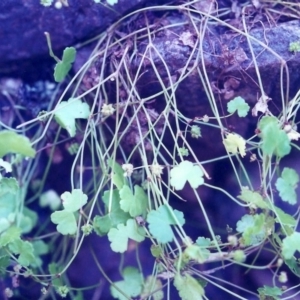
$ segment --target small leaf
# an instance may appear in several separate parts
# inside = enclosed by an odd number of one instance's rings
[[[57,210],[61,204],[61,201],[59,195],[53,190],[51,189],[47,191],[43,193],[42,193],[39,199],[39,205],[42,207],[50,206],[48,207],[53,211]]]
[[[260,135],[262,139],[262,149],[265,155],[275,155],[280,158],[281,158],[290,153],[291,149],[290,142],[286,132],[280,128],[279,122],[276,117],[268,116],[264,116],[260,121],[257,128],[261,131]]]
[[[123,270],[122,274],[124,279],[113,283],[115,284],[110,286],[111,293],[113,297],[118,299],[121,300],[126,300],[137,297],[141,293],[142,289],[143,278],[141,273],[135,268],[131,267],[127,267]],[[118,291],[114,286],[114,285],[119,288],[123,293],[127,295],[127,297]]]
[[[236,198],[238,198],[251,205],[254,205],[259,208],[264,209],[268,208],[268,204],[258,192],[254,192],[248,189],[249,188],[242,187],[241,195]]]
[[[88,119],[88,118],[90,114],[90,110],[88,104],[83,102],[79,99],[75,98],[71,98],[67,101],[63,101],[58,104],[56,108],[54,113],[55,119],[59,125],[63,128],[67,130],[71,137],[74,137],[76,132],[75,119]]]
[[[38,220],[38,216],[36,212],[26,207],[24,207],[23,212],[18,214],[19,215],[18,219],[20,220],[20,224],[19,225],[22,230],[22,234],[29,233],[36,225]]]
[[[50,263],[48,266],[48,267],[50,274],[55,275],[59,274],[62,269],[62,267],[55,263]],[[58,287],[63,285],[63,281],[61,277],[59,276],[53,276],[52,278],[52,282],[53,286]]]
[[[0,250],[0,274],[3,278],[6,272],[7,267],[9,267],[10,263],[10,256],[6,254],[6,250],[5,253],[3,248],[1,252]]]
[[[70,212],[74,212],[78,210],[87,203],[87,199],[88,199],[87,195],[84,194],[81,189],[74,189],[73,188],[72,193],[68,192],[64,192],[61,196],[61,197],[63,204],[65,210]]]
[[[299,181],[299,176],[295,170],[290,168],[284,168],[283,170],[280,178],[278,178],[275,184],[276,188],[279,192],[279,194],[283,201],[285,201],[293,205],[297,203],[297,195],[295,191],[296,188]]]
[[[0,239],[0,248],[5,246],[10,243],[14,242],[14,241],[19,239],[21,234],[21,229],[15,226],[11,226],[13,227],[8,228],[5,232],[1,234]]]
[[[56,82],[60,82],[64,80],[66,76],[69,72],[72,67],[72,63],[75,61],[76,53],[76,49],[73,47],[68,47],[64,49],[62,61],[58,62],[55,67],[54,72],[54,77]]]
[[[139,227],[133,219],[128,219],[126,225],[122,224],[120,224],[115,228],[111,228],[109,232],[108,233],[108,238],[111,243],[110,245],[112,250],[116,252],[124,253],[127,249],[128,244],[128,240],[129,238],[138,242],[142,242],[145,238],[145,234],[144,229]]]
[[[4,130],[0,132],[0,159],[4,156],[9,153],[15,153],[20,154],[24,156],[30,157],[34,157],[36,152],[35,151],[32,147],[30,141],[26,136],[20,135],[15,132],[7,130]]]
[[[12,177],[11,178],[3,177],[0,182],[0,197],[4,196],[6,193],[10,193],[11,194],[16,195],[18,190],[19,190],[19,186],[17,181],[16,178]],[[1,216],[1,212],[0,214]]]
[[[70,64],[74,62],[76,57],[76,49],[73,47],[66,47],[63,52],[62,62],[68,64]]]
[[[165,205],[161,205],[157,210],[151,210],[147,217],[147,221],[149,224],[149,229],[152,235],[156,238],[158,242],[163,243],[167,243],[172,241],[174,236],[172,229],[170,225],[174,225],[178,224],[182,226],[185,222],[184,218],[183,213],[177,210],[173,210],[169,207]],[[176,218],[176,219],[172,216],[172,211]]]
[[[200,246],[205,248],[210,246],[211,244],[211,239],[209,238],[202,237],[198,237],[196,241],[196,244]]]
[[[24,241],[19,238],[15,240],[9,244],[9,249],[15,254],[19,254],[18,261],[19,264],[26,267],[35,262],[34,248],[33,247],[31,243],[27,241]]]
[[[239,117],[245,117],[250,109],[250,107],[245,101],[242,97],[238,96],[239,97],[236,97],[232,100],[227,103],[227,111],[232,114],[233,113],[236,111],[237,111]]]
[[[176,274],[175,277],[174,281],[174,285],[178,291],[180,296],[182,300],[189,300],[194,299],[201,300],[203,299],[204,291],[203,287],[197,282],[198,281],[188,274],[186,274],[183,276],[179,275],[181,274]]]
[[[286,213],[279,208],[275,206],[274,207],[274,212],[276,212],[277,218],[275,220],[276,222],[281,224],[284,225],[289,226],[291,227],[296,226],[297,223],[294,217]]]
[[[114,184],[117,188],[119,190],[127,183],[126,179],[124,175],[124,171],[120,164],[119,164],[111,159],[109,159],[108,162],[108,167],[109,165],[112,169],[113,174],[112,175],[112,179]]]
[[[58,224],[56,228],[57,228],[57,231],[64,235],[70,234],[71,235],[75,234],[77,229],[77,225],[75,217],[73,213],[69,211],[65,210],[60,210],[62,211],[57,211],[51,214],[51,220],[54,224]]]
[[[230,133],[230,134],[227,135],[225,140],[223,142],[227,151],[231,153],[236,154],[239,152],[242,157],[244,157],[246,154],[245,149],[246,151],[246,143],[244,139],[240,136],[239,135]]]
[[[125,185],[119,190],[121,200],[120,202],[120,206],[122,210],[129,213],[131,217],[135,217],[141,215],[145,216],[147,207],[148,199],[147,195],[141,187],[137,185],[134,186],[135,193],[133,194],[129,186]]]
[[[103,216],[95,216],[93,225],[96,233],[101,236],[107,234],[110,229],[117,226],[119,224],[125,224],[126,222],[130,217],[130,215],[122,210],[120,207],[120,200],[119,191],[116,189],[111,192],[112,191],[105,191],[103,196],[102,199],[106,206],[106,211],[110,211],[107,215]]]
[[[191,260],[197,261],[199,264],[204,263],[207,258],[209,257],[210,253],[210,252],[208,249],[201,247],[200,246],[196,244],[191,244],[193,245],[190,245],[185,249],[183,254],[184,258],[184,260],[190,261]]]
[[[101,216],[98,215],[94,217],[93,222],[93,226],[95,231],[99,236],[103,236],[106,235],[113,226],[113,224],[112,220],[109,215]]]
[[[236,230],[241,233],[244,240],[244,243],[246,246],[251,245],[256,245],[260,243],[264,239],[266,235],[266,231],[264,226],[265,224],[265,215],[263,214],[258,214],[254,215],[244,215],[241,220],[237,222],[237,225]]]
[[[151,299],[156,300],[162,300],[164,297],[163,286],[161,280],[157,279],[153,276],[148,276],[145,281],[142,293],[141,294],[141,299],[148,299],[151,295]]]
[[[264,285],[264,287],[262,288],[258,288],[259,295],[263,297],[264,298],[259,298],[262,299],[278,300],[281,299],[276,296],[281,296],[283,292],[279,287],[271,287]]]
[[[195,189],[197,188],[204,183],[203,175],[204,175],[202,170],[200,166],[196,165],[189,161],[182,161],[179,165],[175,166],[170,172],[170,184],[177,190],[181,190],[188,181],[191,186],[191,187]]]
[[[288,260],[291,259],[296,251],[300,251],[300,233],[298,232],[294,232],[293,234],[283,239],[282,246],[282,254],[284,258],[284,259]]]
[[[150,249],[152,256],[155,256],[153,257],[157,258],[161,256],[163,252],[160,246],[158,245],[156,245],[152,244]]]

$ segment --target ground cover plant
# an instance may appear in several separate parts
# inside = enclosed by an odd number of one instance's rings
[[[0,190],[0,262],[4,297],[25,297],[29,286],[37,290],[38,299],[88,299],[210,299],[223,295],[228,299],[296,299],[299,295],[299,266],[300,234],[298,230],[299,214],[297,195],[299,172],[296,162],[299,150],[297,124],[300,92],[290,93],[289,63],[270,46],[267,39],[261,40],[253,33],[256,28],[279,22],[281,18],[299,18],[296,2],[277,1],[275,5],[267,1],[243,2],[235,12],[231,7],[218,7],[215,1],[189,1],[182,3],[142,8],[119,20],[90,43],[95,42],[94,50],[73,75],[70,71],[81,47],[67,47],[60,58],[51,50],[51,36],[47,35],[50,54],[55,59],[54,78],[58,83],[51,95],[47,110],[40,111],[37,117],[28,121],[21,118],[22,107],[16,107],[17,113],[1,123],[0,140],[1,173]],[[277,59],[279,95],[273,100],[266,92],[266,82],[258,63],[265,53]],[[239,94],[239,83],[257,87],[249,97]],[[165,54],[177,48],[183,49],[171,65]],[[231,36],[232,44],[227,45],[216,36],[216,32]],[[290,55],[297,55],[297,40],[285,48]],[[190,81],[202,87],[191,91],[183,88]],[[60,191],[48,183],[50,178],[66,189]],[[236,25],[229,16],[234,13],[240,22]],[[9,99],[15,96],[8,89],[5,95]],[[247,43],[247,51],[235,43]],[[254,66],[254,72],[247,71],[250,66]]]

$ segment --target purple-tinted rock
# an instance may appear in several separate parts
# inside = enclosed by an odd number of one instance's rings
[[[51,36],[53,49],[57,51],[93,36],[99,33],[127,12],[137,6],[146,3],[148,0],[120,0],[113,7],[103,3],[96,3],[92,0],[75,0],[69,1],[69,6],[56,9],[53,4],[51,7],[45,7],[41,5],[39,0],[2,0],[0,3],[0,73],[9,73],[12,67],[12,62],[41,57],[47,54],[48,50],[44,32],[48,31]]]

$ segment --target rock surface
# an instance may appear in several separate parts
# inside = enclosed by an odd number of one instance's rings
[[[57,51],[61,50],[67,46],[70,46],[94,36],[107,28],[112,23],[129,11],[135,8],[139,5],[145,4],[148,0],[120,0],[113,7],[103,3],[96,3],[92,0],[75,0],[69,1],[69,6],[57,10],[54,6],[48,7],[41,6],[38,0],[2,0],[0,3],[0,73],[9,73],[13,70],[18,69],[20,64],[25,60],[36,58],[40,59],[48,53],[44,32],[48,31],[51,36],[53,49]]]

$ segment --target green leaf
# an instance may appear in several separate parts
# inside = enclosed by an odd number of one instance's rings
[[[11,223],[8,219],[4,218],[0,218],[0,233],[1,233],[8,229],[11,225]]]
[[[19,254],[18,261],[19,264],[26,267],[35,262],[35,258],[33,245],[29,242],[28,241],[24,241],[19,238],[20,239],[15,239],[14,241],[9,244],[9,249],[15,254]]]
[[[165,205],[161,205],[157,210],[151,210],[147,217],[147,221],[149,224],[149,229],[154,238],[156,238],[159,243],[167,243],[173,241],[174,234],[172,230],[171,225],[178,225],[182,226],[185,222],[185,220],[182,212],[175,210]]]
[[[48,253],[49,252],[49,248],[48,244],[47,244],[42,240],[36,240],[32,242],[32,246],[33,244],[35,254],[40,255],[44,255]]]
[[[242,97],[238,96],[239,97],[236,97],[232,100],[227,103],[227,111],[232,114],[233,113],[236,111],[237,111],[239,117],[245,117],[250,109],[250,107],[245,101]]]
[[[210,246],[211,244],[211,239],[209,238],[202,237],[198,237],[196,241],[196,244],[200,246],[205,248]]]
[[[111,285],[110,288],[112,296],[120,300],[127,300],[131,298],[132,297],[136,297],[141,294],[142,288],[143,278],[141,273],[135,268],[131,267],[127,267],[123,270],[122,277],[123,275],[123,280],[115,282],[114,281],[114,285]],[[126,297],[121,293],[118,291],[120,290],[128,297]],[[116,286],[119,290],[118,290],[114,287]]]
[[[264,209],[268,208],[268,204],[258,192],[254,192],[245,187],[242,187],[241,195],[236,198],[238,198],[251,205],[254,205],[259,208]]]
[[[145,238],[145,232],[143,228],[140,227],[139,228],[134,219],[131,219],[127,220],[126,225],[122,224],[120,224],[115,228],[111,228],[109,232],[108,233],[108,238],[111,243],[110,245],[112,250],[116,252],[124,253],[127,249],[128,244],[128,240],[129,238],[137,242],[142,242]]]
[[[170,172],[170,184],[177,190],[182,190],[187,181],[188,181],[192,188],[196,189],[197,188],[204,183],[203,175],[204,175],[202,170],[200,166],[196,165],[189,161],[182,161],[179,165],[175,166]]]
[[[179,275],[181,274],[176,274],[175,277],[174,281],[174,285],[178,291],[180,296],[182,300],[189,300],[194,299],[201,300],[203,299],[204,291],[203,287],[197,282],[197,280],[192,277],[188,274],[186,274],[183,276]]]
[[[38,220],[38,216],[36,212],[26,207],[24,207],[23,210],[23,214],[20,213],[19,215],[20,223],[19,225],[22,230],[22,234],[29,233],[36,225]]]
[[[56,263],[50,263],[48,266],[48,267],[50,274],[55,275],[59,274],[62,268],[63,267],[59,267]],[[62,286],[63,284],[62,278],[59,276],[54,276],[52,280],[52,283],[54,287]]]
[[[121,166],[121,165],[111,159],[108,160],[108,164],[112,169],[112,180],[114,184],[117,188],[119,190],[126,184],[127,184],[126,178],[124,175],[124,171]]]
[[[17,181],[16,178],[12,177],[8,178],[7,177],[3,177],[0,182],[0,198],[4,195],[8,193],[10,193],[14,195],[16,195],[19,189],[19,186]],[[0,214],[1,216],[1,212]]]
[[[88,199],[87,195],[84,194],[81,189],[74,189],[73,188],[72,193],[68,192],[64,192],[61,196],[62,202],[63,202],[63,206],[65,210],[70,212],[74,212],[78,210],[87,203],[87,199]]]
[[[113,226],[113,222],[109,215],[101,216],[98,215],[94,217],[93,222],[93,226],[95,231],[99,236],[103,236],[106,235]]]
[[[152,255],[156,258],[160,257],[161,256],[163,252],[162,248],[158,245],[156,245],[152,244],[150,250]]]
[[[259,295],[265,297],[260,299],[263,299],[277,300],[281,299],[276,296],[282,296],[282,290],[280,288],[276,287],[271,287],[264,285],[264,287],[262,288],[258,288]],[[271,299],[266,297],[272,297]]]
[[[120,206],[122,210],[129,213],[131,217],[135,217],[141,215],[145,216],[146,214],[148,199],[147,195],[141,187],[137,185],[134,186],[134,195],[132,192],[129,186],[125,185],[120,189],[119,193],[121,200],[120,202]]]
[[[54,77],[56,82],[60,82],[64,80],[66,76],[69,72],[72,67],[72,63],[75,61],[76,53],[76,49],[73,47],[67,47],[66,49],[65,47],[63,54],[62,61],[58,62],[55,67],[54,72]]]
[[[0,218],[8,218],[10,214],[14,212],[16,208],[16,204],[17,196],[9,193],[1,197],[0,198]]]
[[[163,287],[161,280],[157,279],[153,276],[148,276],[145,281],[142,293],[141,294],[141,299],[148,299],[151,295],[151,299],[156,300],[161,300],[164,298]]]
[[[210,255],[210,251],[208,249],[201,247],[200,246],[196,244],[192,244],[187,247],[186,248],[183,253],[183,257],[184,261],[188,261],[193,260],[198,262],[199,263],[204,263],[209,256]]]
[[[283,170],[280,178],[278,178],[275,184],[276,188],[279,192],[279,194],[283,201],[285,201],[293,205],[297,203],[297,195],[295,191],[296,188],[299,181],[299,177],[297,173],[294,169],[288,168],[284,168]]]
[[[6,268],[9,267],[10,263],[10,256],[6,254],[7,253],[3,251],[5,249],[2,249],[2,251],[0,249],[0,275],[4,277]]]
[[[66,47],[64,50],[63,54],[62,61],[63,62],[67,64],[70,64],[74,62],[76,57],[76,49],[73,47]]]
[[[32,242],[32,245],[34,249],[35,258],[35,262],[31,265],[34,267],[38,267],[42,266],[43,261],[42,260],[40,257],[40,255],[44,255],[48,253],[49,251],[49,249],[48,244],[41,240],[36,240]]]
[[[15,153],[20,154],[27,157],[34,157],[36,152],[35,151],[32,147],[29,139],[23,135],[20,135],[15,132],[7,130],[2,130],[4,131],[0,131],[0,159],[4,156],[9,153]]]
[[[292,259],[286,259],[285,261],[286,265],[290,268],[291,271],[299,277],[300,277],[300,269],[298,260],[294,257],[290,258]]]
[[[293,234],[283,239],[282,248],[282,254],[284,258],[284,259],[288,260],[291,259],[296,251],[300,251],[300,233],[298,232],[294,232]]]
[[[58,211],[51,214],[51,220],[54,224],[58,224],[57,231],[64,235],[70,234],[72,235],[76,233],[77,229],[77,223],[75,218],[74,213],[87,203],[88,197],[79,189],[72,189],[72,193],[68,192],[64,192],[61,197],[63,204],[64,210]]]
[[[279,208],[275,206],[274,208],[274,212],[276,213],[277,218],[275,220],[276,222],[281,224],[284,225],[292,227],[296,226],[297,222],[294,217],[286,213]]]
[[[53,211],[57,210],[60,206],[61,205],[61,201],[59,195],[53,190],[51,189],[47,191],[43,193],[42,193],[39,199],[39,205],[42,207],[50,206],[48,207]]]
[[[55,110],[54,117],[58,124],[63,128],[67,130],[71,137],[74,137],[76,132],[75,119],[88,119],[88,118],[90,114],[90,110],[88,104],[83,102],[79,99],[75,98],[71,98],[67,101],[63,101],[58,104]]]
[[[56,228],[57,228],[57,231],[64,235],[70,234],[71,235],[75,234],[77,230],[77,223],[74,215],[72,212],[65,210],[60,210],[62,211],[57,211],[52,213],[51,216],[51,220],[54,224],[58,224]]]
[[[224,145],[227,151],[231,153],[236,154],[239,152],[242,157],[244,157],[246,154],[245,149],[246,151],[246,141],[240,136],[236,134],[230,133],[226,136],[226,138],[223,142]]]
[[[264,116],[260,121],[258,125],[258,129],[259,129],[261,133],[260,135],[262,139],[262,150],[265,155],[275,155],[280,158],[281,158],[290,153],[291,150],[290,141],[285,131],[280,129],[280,125],[277,118],[270,116]]]
[[[116,227],[119,224],[125,224],[126,222],[130,217],[130,215],[122,210],[120,207],[120,200],[119,191],[120,190],[116,189],[111,192],[112,191],[105,191],[103,196],[102,199],[106,206],[106,210],[107,212],[110,208],[110,211],[107,215],[103,216],[95,216],[94,219],[93,224],[95,232],[99,235],[102,236],[108,233],[108,232],[112,227]]]
[[[256,245],[263,241],[266,235],[266,231],[264,226],[265,224],[265,215],[263,214],[257,214],[255,215],[244,215],[241,220],[237,222],[237,226],[236,230],[241,233],[244,240],[244,243],[246,246],[251,245]]]
[[[0,248],[5,246],[9,244],[10,243],[14,242],[14,241],[19,239],[21,234],[21,229],[15,226],[11,226],[11,227],[7,229],[4,233],[1,234],[0,239]]]

